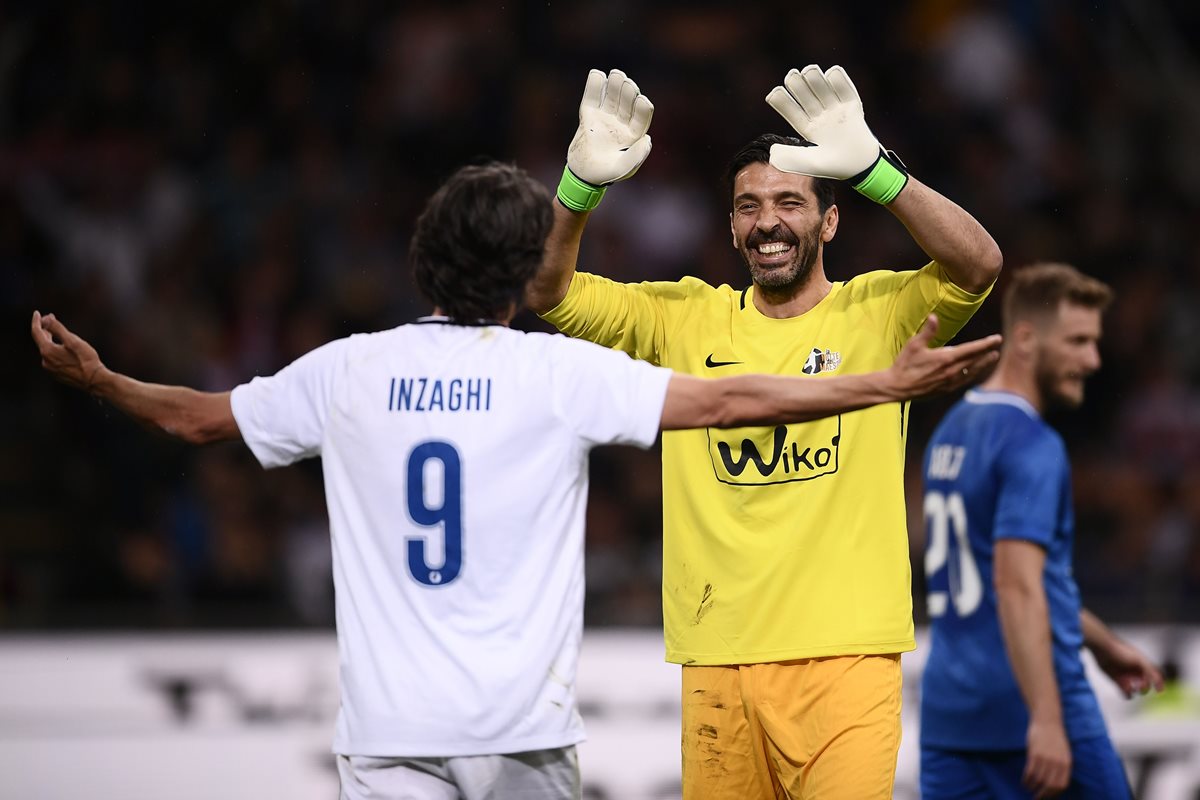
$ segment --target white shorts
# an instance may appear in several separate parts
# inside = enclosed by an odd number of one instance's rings
[[[575,746],[513,754],[440,758],[387,758],[337,755],[337,762],[341,785],[340,800],[529,800],[581,800],[581,785]]]

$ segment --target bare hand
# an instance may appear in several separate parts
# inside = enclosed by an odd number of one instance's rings
[[[901,394],[907,398],[952,391],[964,385],[978,380],[998,359],[1002,336],[994,335],[958,345],[933,348],[930,345],[937,331],[937,316],[931,314],[916,335],[912,337],[898,355],[890,370],[894,376]]]
[[[1131,698],[1136,694],[1146,694],[1152,688],[1161,693],[1164,686],[1161,672],[1141,651],[1120,639],[1114,639],[1103,648],[1093,647],[1092,652],[1099,666],[1119,687],[1127,699]]]
[[[1072,762],[1070,746],[1061,722],[1048,723],[1031,721],[1027,734],[1027,759],[1022,781],[1024,786],[1035,794],[1036,798],[1053,797],[1066,789],[1070,781]]]
[[[31,328],[33,339],[40,353],[42,366],[56,379],[73,387],[90,391],[105,368],[94,348],[84,340],[71,332],[51,314],[43,316],[37,311],[33,311]]]

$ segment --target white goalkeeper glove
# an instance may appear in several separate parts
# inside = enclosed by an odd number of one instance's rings
[[[653,104],[622,71],[614,69],[606,76],[598,70],[590,71],[579,109],[579,126],[568,150],[567,165],[557,191],[558,198],[566,207],[576,211],[589,211],[598,205],[608,185],[631,177],[645,160],[651,149],[651,139],[647,133],[653,113]]]
[[[814,63],[800,71],[793,69],[785,76],[784,85],[774,87],[765,99],[811,146],[771,145],[770,165],[782,171],[848,181],[861,194],[881,204],[891,203],[908,181],[908,170],[895,154],[883,148],[866,124],[861,100],[854,85],[842,67],[834,66],[824,73]]]

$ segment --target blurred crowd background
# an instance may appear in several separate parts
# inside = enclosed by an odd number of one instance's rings
[[[1066,260],[1113,285],[1119,297],[1108,315],[1104,360],[1081,412],[1053,417],[1074,455],[1077,510],[1076,576],[1088,605],[1113,622],[1200,622],[1200,35],[1200,4],[1151,0],[965,2],[953,0],[852,4],[638,3],[622,0],[552,3],[227,2],[147,4],[113,1],[0,5],[0,306],[6,343],[0,349],[0,629],[331,625],[330,556],[319,463],[264,473],[241,443],[194,449],[148,431],[42,375],[27,330],[32,309],[51,311],[96,345],[108,365],[142,379],[220,391],[278,368],[329,338],[401,324],[427,312],[405,266],[408,235],[425,198],[456,166],[488,158],[516,161],[553,187],[560,175],[588,68],[623,68],[655,103],[654,151],[636,178],[611,190],[590,224],[580,267],[623,280],[672,279],[688,274],[741,287],[748,277],[731,244],[720,176],[731,153],[761,131],[790,132],[762,99],[791,66],[842,64],[860,89],[873,130],[923,180],[973,212],[1001,243],[1009,270],[1036,259]],[[588,525],[588,624],[655,625],[659,622],[661,503],[658,453],[613,447],[594,453]],[[825,253],[831,279],[843,279],[870,268],[915,268],[925,261],[893,216],[843,189],[841,231]],[[950,399],[917,404],[909,436],[909,492],[917,613],[922,618],[920,459],[926,437]],[[992,299],[965,332],[973,337],[998,329],[999,302]],[[546,329],[526,312],[517,327]]]

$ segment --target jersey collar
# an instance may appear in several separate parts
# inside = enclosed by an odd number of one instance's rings
[[[429,315],[418,318],[411,324],[439,324],[472,327],[499,326],[504,324],[496,320],[487,319],[465,320],[456,319],[444,316]]]
[[[1040,420],[1041,416],[1033,406],[1024,398],[1014,393],[1001,390],[988,390],[976,388],[968,391],[964,397],[965,402],[979,405],[992,404],[998,404],[1011,406],[1020,409],[1032,418]]]

